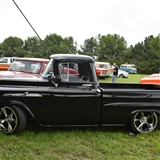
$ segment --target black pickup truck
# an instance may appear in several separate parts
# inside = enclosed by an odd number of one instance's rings
[[[91,57],[82,55],[60,54],[51,55],[51,59],[43,73],[40,77],[29,76],[19,77],[0,77],[0,129],[3,133],[10,134],[17,134],[24,130],[27,123],[31,118],[33,120],[41,126],[49,127],[90,126],[127,126],[135,133],[148,133],[158,128],[160,120],[160,86],[141,84],[128,84],[118,83],[114,84],[110,83],[99,83],[97,79],[96,70],[94,61]]]

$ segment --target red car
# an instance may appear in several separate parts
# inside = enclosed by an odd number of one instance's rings
[[[111,76],[111,75],[113,72],[111,64],[108,62],[95,62],[96,68],[96,72],[98,77],[101,78],[105,78]]]
[[[12,76],[14,77],[30,75],[38,76],[42,73],[49,61],[49,59],[37,58],[16,58],[10,67],[7,71],[0,71],[0,76]]]
[[[140,84],[152,84],[159,85],[160,87],[160,73],[158,74],[153,74],[149,76],[145,77],[140,80]]]
[[[102,68],[96,68],[96,72],[98,77],[100,78],[104,78],[108,77],[108,73],[107,75],[108,71],[109,70]]]

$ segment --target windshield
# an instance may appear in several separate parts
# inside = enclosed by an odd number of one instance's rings
[[[53,74],[54,76],[53,69],[53,59],[51,60],[50,61],[44,71],[42,75],[43,78],[47,78],[52,76]]]
[[[12,64],[8,70],[11,71],[24,72],[38,74],[40,73],[40,70],[42,66],[42,63],[40,62],[28,61],[22,60],[24,61],[19,60],[15,60]]]
[[[112,68],[111,64],[106,62],[101,62],[103,63],[96,62],[98,63],[95,62],[97,68],[106,68],[104,69]]]

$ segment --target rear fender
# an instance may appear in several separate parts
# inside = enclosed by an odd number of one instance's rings
[[[160,120],[160,110],[154,109],[140,109],[132,111],[129,115],[129,119],[128,117],[130,123],[130,120],[133,114],[139,112],[155,112],[158,116]]]
[[[135,113],[140,112],[154,112],[158,114],[160,117],[160,110],[154,109],[137,109],[139,110],[135,110],[129,114],[132,115]]]

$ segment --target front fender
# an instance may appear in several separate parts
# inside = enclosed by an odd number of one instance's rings
[[[0,101],[0,107],[3,107],[5,105],[16,105],[17,106],[24,111],[26,111],[24,112],[28,114],[26,115],[29,115],[35,122],[39,124],[35,117],[31,111],[28,107],[28,106],[21,102],[19,101],[11,100],[9,101]]]

